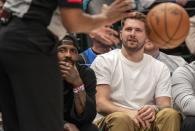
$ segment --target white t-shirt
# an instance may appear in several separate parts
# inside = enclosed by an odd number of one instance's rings
[[[151,56],[144,54],[143,60],[137,63],[131,61],[125,58],[122,54],[120,49],[116,49],[108,53],[97,56],[93,63],[92,63],[91,67],[95,72],[97,79],[97,84],[107,84],[111,86],[111,95],[110,97],[113,103],[119,106],[125,107],[131,109],[138,109],[144,105],[149,104],[155,104],[155,97],[166,96],[171,97],[171,93],[170,74],[169,70],[165,64],[155,59]]]

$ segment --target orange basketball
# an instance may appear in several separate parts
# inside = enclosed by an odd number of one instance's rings
[[[185,39],[188,33],[190,24],[188,15],[184,8],[177,4],[169,2],[165,3],[162,3],[158,5],[151,9],[147,15],[147,23],[150,30],[149,37],[150,40],[157,44],[160,48],[167,49],[174,48],[180,45]]]

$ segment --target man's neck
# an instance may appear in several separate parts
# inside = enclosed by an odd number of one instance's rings
[[[122,46],[121,52],[122,50],[122,53],[124,56],[125,57],[129,60],[135,62],[139,62],[143,59],[144,55],[144,48],[140,49],[140,50],[135,52],[131,51],[128,50],[123,47]]]
[[[97,42],[94,42],[92,48],[92,50],[96,52],[97,54],[101,54],[109,52],[111,49],[111,47],[109,46],[104,45]]]

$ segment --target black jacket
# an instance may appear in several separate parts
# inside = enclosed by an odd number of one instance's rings
[[[89,123],[93,123],[92,122],[96,115],[96,103],[95,99],[96,89],[96,79],[94,71],[90,68],[86,66],[82,65],[77,65],[77,68],[79,72],[81,78],[84,84],[86,93],[86,105],[85,110],[82,116],[78,116],[75,111],[74,102],[74,95],[72,87],[73,86],[65,81],[64,82],[66,86],[64,88],[64,120],[73,123],[77,125],[77,126]]]

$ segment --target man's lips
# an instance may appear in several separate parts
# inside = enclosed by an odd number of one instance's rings
[[[137,42],[137,40],[135,39],[129,39],[126,41],[133,42]]]

